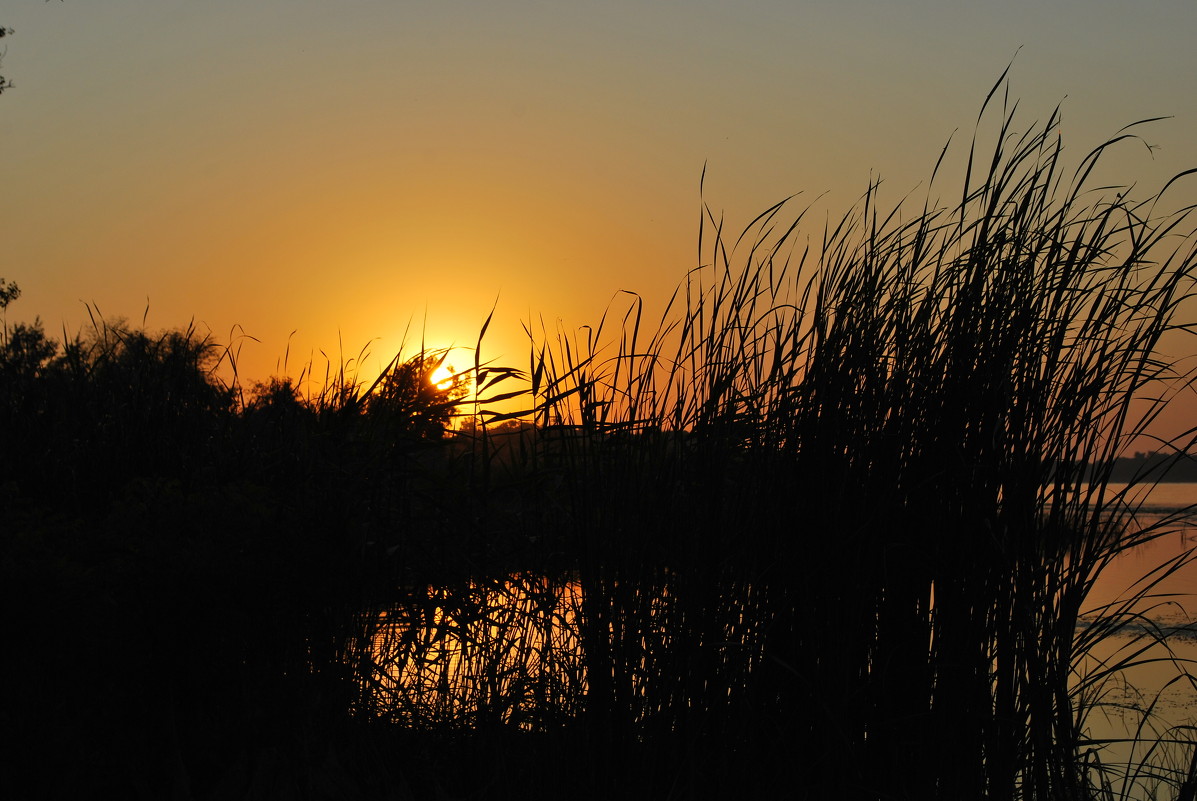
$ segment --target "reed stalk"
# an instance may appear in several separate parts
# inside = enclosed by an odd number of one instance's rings
[[[136,701],[146,685],[172,701],[163,720],[142,709],[78,774],[104,767],[102,787],[121,787],[140,773],[120,755],[144,740],[153,789],[260,789],[268,777],[297,797],[320,796],[319,782],[346,771],[310,767],[312,749],[387,777],[385,788],[359,773],[352,787],[409,795],[544,796],[572,795],[695,798],[793,793],[815,797],[1026,800],[1192,797],[1197,777],[1192,731],[1156,727],[1157,698],[1144,699],[1140,727],[1121,744],[1095,738],[1092,718],[1117,703],[1115,688],[1143,665],[1170,664],[1178,682],[1197,682],[1169,641],[1192,633],[1156,623],[1160,583],[1191,559],[1182,553],[1111,604],[1088,600],[1101,572],[1127,551],[1176,529],[1182,517],[1145,520],[1135,500],[1159,475],[1113,484],[1115,457],[1151,433],[1169,401],[1192,386],[1194,374],[1168,355],[1190,347],[1197,257],[1189,207],[1166,211],[1179,175],[1154,194],[1089,185],[1106,151],[1137,141],[1137,122],[1066,169],[1057,116],[1022,130],[1002,77],[985,99],[958,185],[938,193],[949,147],[934,167],[925,200],[884,208],[876,181],[848,213],[817,228],[795,197],[768,208],[733,239],[712,209],[702,206],[697,267],[684,278],[653,328],[639,296],[626,291],[594,327],[529,330],[530,360],[526,371],[484,360],[482,323],[473,366],[446,390],[429,379],[447,353],[422,349],[365,381],[359,357],[328,362],[322,384],[279,377],[246,393],[237,378],[236,354],[189,329],[157,335],[110,323],[60,348],[36,326],[7,326],[0,344],[0,409],[8,455],[0,471],[8,539],[3,562],[9,601],[53,611],[55,626],[20,621],[17,668],[47,696],[72,680],[63,666],[43,667],[60,618],[84,614],[79,640],[100,684]],[[1181,461],[1195,448],[1193,429],[1161,444]],[[47,722],[36,730],[60,754],[77,744]],[[125,666],[146,631],[154,646],[142,669]],[[270,760],[281,731],[293,739],[292,761]],[[63,707],[87,709],[83,684]],[[100,713],[80,725],[99,743]]]
[[[1066,170],[1056,112],[1045,123],[1020,132],[1002,78],[986,100],[977,126],[996,116],[995,145],[984,152],[974,136],[954,205],[936,202],[938,163],[924,204],[882,211],[875,182],[857,207],[813,238],[803,234],[805,210],[791,211],[792,200],[768,209],[731,243],[720,219],[704,207],[698,266],[678,290],[654,333],[641,330],[641,299],[632,295],[612,334],[608,316],[579,336],[541,330],[533,340],[537,419],[558,441],[584,598],[581,633],[588,671],[587,711],[601,735],[617,745],[656,726],[697,743],[717,726],[757,750],[766,730],[803,769],[811,793],[903,798],[1088,798],[1102,787],[1084,765],[1087,680],[1074,675],[1094,640],[1120,630],[1151,588],[1103,618],[1105,628],[1079,628],[1088,589],[1108,561],[1165,529],[1128,527],[1126,495],[1108,489],[1114,458],[1151,428],[1166,403],[1194,380],[1164,353],[1189,331],[1197,256],[1187,208],[1165,215],[1166,193],[1181,176],[1142,201],[1131,190],[1091,189],[1088,178],[1108,149],[1136,139],[1137,122]],[[1185,454],[1194,442],[1190,431],[1169,444]]]

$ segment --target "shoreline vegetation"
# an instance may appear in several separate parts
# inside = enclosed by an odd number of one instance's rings
[[[35,323],[4,323],[0,352],[0,528],[10,693],[0,718],[19,741],[6,749],[0,792],[13,799],[31,785],[42,798],[535,798],[1192,799],[1197,788],[1197,736],[1176,726],[1138,744],[1143,757],[1121,765],[1091,727],[1125,672],[1150,660],[1173,665],[1180,683],[1195,677],[1151,620],[1154,582],[1188,562],[1189,552],[1162,565],[1134,594],[1094,610],[1085,599],[1102,570],[1126,551],[1175,529],[1182,513],[1132,527],[1129,487],[1160,480],[1159,459],[1190,481],[1194,432],[1160,445],[1163,456],[1122,458],[1195,375],[1162,355],[1162,342],[1191,335],[1197,255],[1189,207],[1167,212],[1170,183],[1152,195],[1088,184],[1105,150],[1138,141],[1134,125],[1065,170],[1056,116],[1020,129],[1003,75],[985,100],[959,186],[938,187],[936,163],[925,200],[879,209],[876,183],[844,218],[814,225],[792,199],[769,208],[733,238],[704,206],[698,259],[655,328],[643,320],[640,297],[623,292],[600,323],[576,332],[529,329],[529,365],[488,364],[483,323],[472,368],[433,384],[444,351],[397,356],[375,382],[359,381],[353,362],[330,366],[319,384],[308,374],[250,383],[237,374],[236,353],[191,328],[157,333],[102,319],[73,341],[55,342]],[[1135,643],[1096,664],[1089,658],[1118,636]],[[18,299],[16,285],[0,281],[4,312]]]
[[[1110,473],[1110,481],[1122,483],[1135,483],[1144,481],[1146,476],[1150,476],[1162,483],[1190,483],[1197,482],[1197,458],[1188,454],[1178,454],[1154,451],[1150,452],[1137,452],[1127,457],[1120,457],[1115,460]]]

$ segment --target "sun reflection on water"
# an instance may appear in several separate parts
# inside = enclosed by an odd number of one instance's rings
[[[582,601],[581,584],[575,579],[552,580],[540,575],[519,574],[488,582],[471,582],[465,589],[428,588],[410,601],[382,613],[369,650],[373,668],[368,678],[371,707],[386,717],[416,724],[447,723],[470,726],[493,722],[540,730],[552,719],[569,719],[586,691],[586,676],[578,630]]]

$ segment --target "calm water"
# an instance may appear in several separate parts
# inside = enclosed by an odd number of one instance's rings
[[[469,726],[490,720],[537,729],[577,714],[588,683],[578,633],[582,596],[580,582],[569,577],[553,580],[533,575],[512,575],[481,586],[417,592],[408,604],[381,615],[373,640],[374,675],[368,689],[374,709],[392,709],[397,720],[449,722]],[[1087,674],[1125,659],[1140,663],[1111,675],[1094,689],[1100,697],[1086,724],[1091,739],[1103,742],[1099,755],[1105,764],[1137,760],[1143,747],[1114,742],[1134,737],[1138,729],[1153,743],[1197,722],[1197,684],[1182,677],[1191,660],[1197,660],[1197,640],[1191,628],[1197,614],[1197,563],[1188,563],[1161,578],[1148,597],[1133,610],[1139,616],[1116,635],[1106,639],[1080,667]],[[1169,519],[1168,533],[1117,557],[1102,573],[1091,592],[1083,625],[1091,625],[1104,610],[1131,596],[1161,566],[1183,558],[1197,543],[1197,520],[1181,513],[1197,500],[1197,483],[1162,484],[1132,500],[1139,506],[1138,525]],[[667,610],[669,590],[644,608],[650,617]],[[1166,646],[1151,639],[1157,633],[1168,633]],[[1177,759],[1186,760],[1190,751],[1179,749]],[[740,635],[728,629],[728,641]]]
[[[579,582],[568,578],[554,581],[538,575],[516,574],[484,584],[476,583],[450,590],[429,588],[402,606],[382,614],[372,639],[371,658],[375,667],[369,689],[371,705],[400,721],[417,725],[429,723],[472,725],[494,721],[531,729],[543,728],[554,717],[567,718],[581,711],[575,707],[586,692],[586,679],[578,628],[582,596]]]
[[[1192,545],[1197,544],[1197,518],[1185,508],[1197,502],[1197,483],[1159,484],[1143,497],[1138,518],[1140,525],[1150,525],[1162,520],[1168,520],[1165,528],[1169,533],[1123,554],[1105,570],[1090,595],[1090,602],[1105,603],[1120,597],[1155,568],[1186,553]],[[1162,580],[1156,592],[1160,594],[1174,593],[1175,597],[1167,599],[1170,608],[1157,610],[1152,617],[1176,620],[1197,617],[1197,606],[1190,594],[1197,592],[1197,565],[1190,564],[1182,567]],[[1111,485],[1115,489],[1120,489],[1121,485]]]
[[[1126,626],[1119,634],[1102,643],[1082,666],[1085,671],[1101,671],[1103,660],[1107,665],[1128,659],[1139,664],[1111,676],[1101,687],[1101,700],[1087,721],[1090,735],[1096,740],[1134,740],[1139,732],[1142,744],[1123,742],[1106,745],[1102,757],[1104,762],[1137,762],[1145,756],[1149,742],[1176,737],[1187,742],[1194,738],[1187,728],[1197,724],[1197,685],[1185,673],[1197,673],[1197,642],[1192,625],[1197,618],[1197,562],[1183,562],[1197,545],[1197,518],[1185,508],[1197,502],[1197,483],[1159,484],[1140,497],[1139,525],[1166,520],[1165,534],[1119,556],[1101,574],[1088,597],[1089,611],[1085,619],[1091,623],[1107,606],[1132,597],[1148,581],[1159,580],[1133,611],[1142,617]],[[1164,761],[1187,762],[1192,752],[1188,746],[1175,749]],[[1178,564],[1170,573],[1160,567]],[[1157,642],[1160,634],[1166,635],[1166,644]]]

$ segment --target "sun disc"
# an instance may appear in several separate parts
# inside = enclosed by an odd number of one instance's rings
[[[451,366],[448,366],[442,363],[432,371],[429,377],[429,381],[440,390],[448,390],[453,386],[455,374]]]

